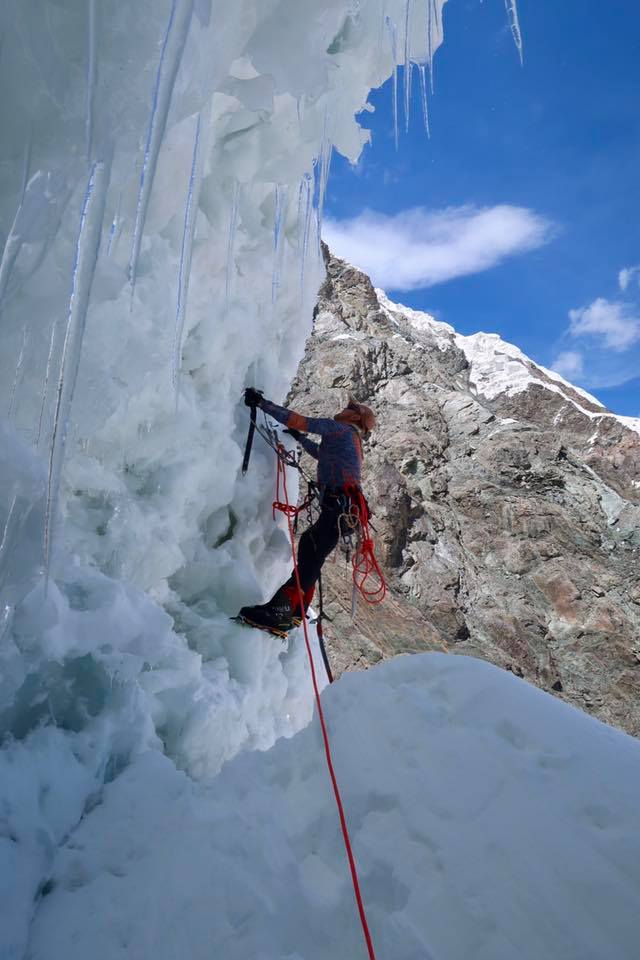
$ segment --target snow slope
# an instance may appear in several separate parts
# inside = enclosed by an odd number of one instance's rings
[[[397,658],[363,674],[345,675],[323,694],[377,955],[402,960],[541,960],[635,960],[640,939],[640,744],[485,662],[437,654]],[[316,721],[291,740],[280,740],[268,753],[236,757],[211,784],[195,785],[157,752],[144,754],[105,790],[102,802],[62,848],[34,924],[28,955],[35,960],[130,957],[172,960],[177,957],[273,960],[354,960],[366,956],[339,834]]]
[[[505,341],[498,335],[481,332],[466,336],[458,333],[450,325],[437,320],[428,314],[391,301],[381,289],[375,291],[388,316],[401,315],[416,330],[427,333],[442,350],[453,344],[462,350],[469,364],[469,383],[476,394],[490,400],[502,395],[511,396],[524,392],[533,385],[541,386],[546,390],[556,393],[587,417],[594,419],[612,416],[626,427],[640,434],[640,419],[610,413],[597,398],[581,388],[570,383],[557,373],[534,362],[516,346]]]

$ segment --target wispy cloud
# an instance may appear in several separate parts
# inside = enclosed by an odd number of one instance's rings
[[[334,254],[349,261],[369,274],[376,285],[388,290],[410,290],[426,288],[456,278],[488,270],[512,256],[538,248],[548,242],[553,236],[554,228],[551,222],[530,209],[503,204],[484,208],[468,205],[435,210],[417,207],[390,216],[368,210],[349,220],[326,220],[322,234]]]
[[[634,265],[636,266],[627,267],[620,270],[618,279],[620,290],[624,292],[628,289],[631,283],[634,278],[640,286],[640,265]]]
[[[579,377],[583,372],[584,366],[584,359],[582,354],[576,351],[563,351],[558,355],[553,363],[552,368],[555,372],[568,379],[575,377]]]
[[[640,340],[640,312],[631,304],[620,301],[611,301],[604,298],[598,298],[589,305],[569,312],[571,336],[576,337],[591,335],[600,338],[603,347],[616,351],[624,351]]]
[[[621,269],[618,275],[618,287],[627,295],[624,300],[599,297],[589,304],[569,311],[569,323],[557,348],[558,352],[551,365],[554,370],[569,379],[574,379],[582,385],[594,389],[621,385],[638,376],[640,368],[640,283],[636,284],[635,280],[640,278],[640,265]]]

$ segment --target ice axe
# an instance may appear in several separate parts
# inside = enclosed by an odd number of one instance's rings
[[[242,468],[242,475],[244,476],[248,469],[252,446],[256,425],[256,411],[263,397],[263,392],[250,387],[245,389],[244,400],[245,404],[250,407],[250,424],[244,454]]]

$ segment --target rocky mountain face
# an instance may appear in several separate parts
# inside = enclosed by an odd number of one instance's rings
[[[450,326],[388,301],[363,273],[326,253],[327,277],[319,296],[313,330],[288,401],[293,408],[315,415],[333,415],[348,391],[374,408],[379,426],[365,447],[365,485],[372,509],[377,549],[390,589],[382,606],[369,606],[360,601],[352,621],[350,571],[340,553],[325,566],[325,633],[335,670],[367,666],[396,653],[435,649],[485,658],[636,736],[640,730],[640,421],[615,417],[587,394],[533,363],[516,348],[493,335],[458,336]]]

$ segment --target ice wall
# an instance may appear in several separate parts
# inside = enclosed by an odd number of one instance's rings
[[[11,877],[3,904],[27,903],[45,877],[52,852],[109,780],[141,750],[159,747],[192,776],[209,776],[242,747],[265,747],[304,724],[311,715],[302,646],[294,641],[285,653],[277,642],[242,631],[227,619],[239,606],[266,596],[288,567],[288,541],[270,516],[274,469],[272,453],[258,443],[248,478],[238,476],[247,419],[241,389],[251,383],[281,401],[302,351],[321,274],[318,237],[332,149],[355,160],[366,138],[353,116],[400,62],[426,65],[442,39],[442,0],[238,0],[214,4],[207,0],[7,0],[0,11],[0,130],[0,330],[0,724],[4,823],[0,835],[0,876]]]

